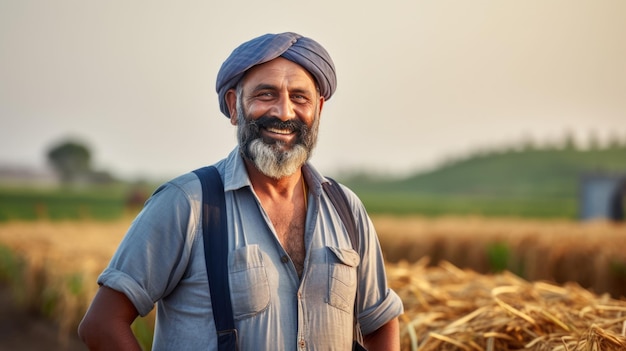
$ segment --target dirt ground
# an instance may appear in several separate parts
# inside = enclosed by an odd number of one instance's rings
[[[71,335],[65,340],[61,340],[58,333],[58,330],[53,323],[39,316],[33,315],[15,305],[11,291],[6,285],[0,284],[0,350],[15,350],[13,351],[32,350],[67,351],[82,351],[87,349],[79,340],[76,335]]]

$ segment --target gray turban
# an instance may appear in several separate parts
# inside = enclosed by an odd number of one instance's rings
[[[235,49],[222,65],[217,75],[216,90],[218,94],[220,109],[223,114],[230,117],[225,98],[226,93],[229,89],[234,88],[244,75],[246,71],[254,66],[270,61],[278,57],[282,57],[298,64],[307,70],[315,79],[321,95],[328,101],[336,90],[336,76],[333,62],[327,51],[317,42],[309,38],[304,37],[295,33],[287,32],[279,34],[266,34],[244,43]]]

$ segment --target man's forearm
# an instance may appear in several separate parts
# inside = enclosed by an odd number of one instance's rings
[[[122,351],[140,351],[142,350],[138,342],[130,328],[123,329],[117,328],[115,332],[113,333],[102,334],[97,337],[83,340],[90,351],[106,351],[111,350]]]
[[[138,314],[136,309],[127,297],[121,293],[106,287],[101,287],[96,294],[91,305],[79,326],[78,332],[80,337],[90,350],[111,350],[140,351],[141,348],[130,327]]]
[[[369,334],[364,336],[364,345],[368,351],[400,351],[399,322],[397,318],[394,318],[375,331]]]

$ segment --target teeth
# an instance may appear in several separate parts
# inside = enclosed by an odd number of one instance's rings
[[[273,133],[282,134],[290,134],[293,132],[290,130],[285,129],[267,128],[268,131]]]

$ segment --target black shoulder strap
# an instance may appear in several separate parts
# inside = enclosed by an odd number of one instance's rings
[[[339,184],[333,178],[325,177],[330,181],[322,184],[324,190],[330,199],[338,213],[348,233],[353,249],[360,254],[359,246],[360,242],[353,211],[351,209],[347,196]],[[362,347],[363,337],[361,331],[360,324],[358,320],[358,308],[357,304],[358,298],[358,289],[355,297],[354,314],[353,346],[353,350],[366,350]]]
[[[238,350],[237,337],[237,331],[234,325],[228,280],[228,241],[225,203],[223,185],[219,174],[215,167],[209,166],[194,171],[202,183],[202,196],[203,200],[202,215],[203,236],[206,268],[209,282],[210,294],[218,341],[218,350],[222,351],[233,350]]]
[[[330,199],[338,213],[348,233],[353,248],[358,254],[359,250],[359,237],[357,234],[356,222],[345,193],[339,184],[333,178],[326,177],[329,181],[322,184],[324,190]]]

